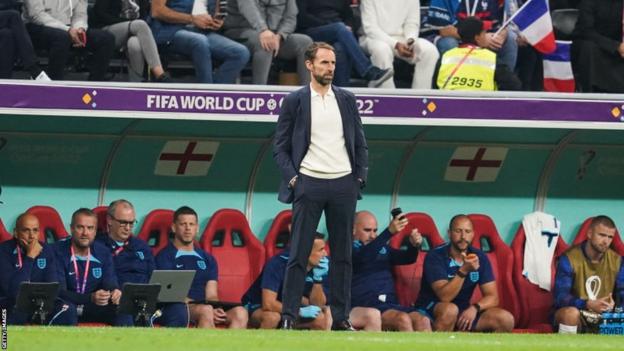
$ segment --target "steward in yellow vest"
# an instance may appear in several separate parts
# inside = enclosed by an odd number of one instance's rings
[[[482,91],[507,90],[521,90],[521,82],[506,65],[497,65],[496,54],[487,48],[488,38],[481,20],[475,17],[469,17],[457,23],[457,30],[463,44],[446,52],[442,57],[436,81],[438,88],[444,90],[471,90]]]

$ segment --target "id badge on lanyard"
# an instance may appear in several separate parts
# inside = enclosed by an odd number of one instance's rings
[[[76,289],[79,294],[84,294],[86,290],[86,286],[90,264],[90,248],[88,248],[87,255],[87,259],[83,276],[82,283],[80,285],[80,280],[78,267],[77,262],[77,258],[74,252],[73,246],[70,246],[71,255],[71,259],[73,262],[74,270],[75,274],[74,274],[76,282]]]

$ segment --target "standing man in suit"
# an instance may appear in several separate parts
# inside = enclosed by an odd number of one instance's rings
[[[318,42],[312,44],[305,53],[305,64],[311,76],[311,84],[291,93],[284,99],[276,129],[274,147],[274,156],[282,176],[278,199],[285,203],[293,203],[293,219],[291,248],[284,284],[282,316],[279,325],[280,329],[292,329],[300,306],[308,260],[321,214],[325,213],[332,259],[329,270],[331,311],[333,318],[332,330],[354,330],[349,321],[352,268],[351,259],[351,237],[356,204],[366,180],[368,168],[368,150],[355,98],[352,93],[332,85],[336,61],[334,48],[326,43]]]

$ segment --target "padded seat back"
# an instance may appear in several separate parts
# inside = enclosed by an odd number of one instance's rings
[[[156,256],[158,252],[168,245],[169,241],[173,239],[173,233],[171,229],[173,219],[174,211],[167,209],[155,209],[146,216],[144,220],[140,231],[138,237],[147,243],[151,247],[153,255]]]
[[[265,250],[262,244],[251,231],[247,220],[243,213],[235,209],[221,209],[214,213],[206,227],[200,239],[200,247],[213,255],[218,263],[219,281],[218,290],[220,301],[240,302],[242,296],[260,274],[265,262]]]
[[[514,258],[514,263],[512,273],[513,283],[517,290],[521,312],[519,321],[516,322],[517,327],[535,329],[535,331],[546,332],[552,331],[552,327],[550,321],[550,315],[553,304],[553,297],[552,292],[542,289],[537,285],[530,282],[522,273],[524,261],[524,255],[526,236],[523,226],[520,225],[511,244],[511,248]],[[554,285],[554,279],[556,271],[556,259],[569,247],[559,235],[551,265],[551,290]]]
[[[482,214],[471,214],[467,216],[471,219],[473,224],[474,234],[472,246],[482,250],[487,256],[491,264],[496,281],[499,299],[499,306],[512,313],[517,323],[520,317],[520,308],[517,294],[512,279],[513,255],[511,249],[504,242],[501,238],[493,221],[489,216]],[[478,301],[481,297],[481,292],[477,288],[472,298],[474,302]]]
[[[292,210],[283,210],[277,214],[264,240],[264,244],[267,262],[270,258],[279,253],[290,243],[290,233],[288,226],[292,220]]]
[[[53,208],[49,206],[34,206],[25,211],[37,217],[40,225],[40,234],[39,241],[46,242],[50,244],[62,239],[68,237],[68,233],[58,212]]]

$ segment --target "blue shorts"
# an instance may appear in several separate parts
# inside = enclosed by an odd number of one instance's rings
[[[423,306],[415,307],[415,310],[421,314],[422,315],[430,319],[433,325],[434,320],[433,313],[435,306],[440,302],[430,302],[427,306],[421,307]],[[471,326],[470,331],[476,330],[475,329],[477,324],[480,318],[482,312],[478,312]],[[459,311],[458,315],[462,315],[461,314],[465,309]]]

